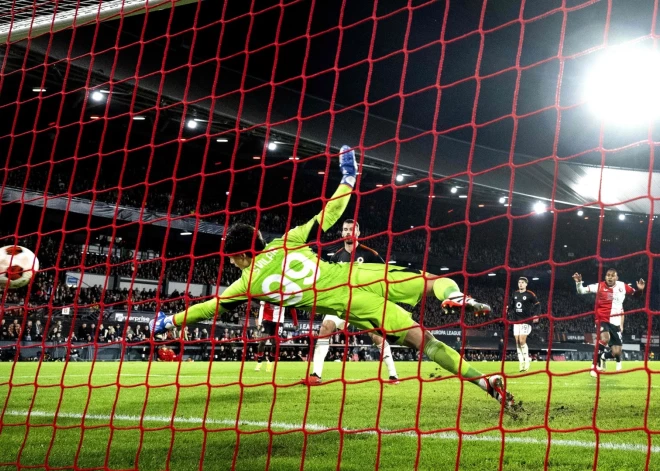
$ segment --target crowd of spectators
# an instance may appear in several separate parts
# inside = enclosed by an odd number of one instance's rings
[[[63,332],[55,326],[46,327],[50,307],[78,306],[101,313],[116,310],[177,312],[184,310],[193,297],[175,291],[168,295],[153,289],[107,289],[102,286],[68,286],[64,277],[66,270],[148,280],[186,282],[212,286],[229,284],[240,276],[239,271],[214,253],[191,256],[191,251],[168,249],[174,245],[161,243],[151,247],[133,247],[128,240],[108,242],[107,236],[96,237],[85,246],[78,242],[63,241],[58,233],[19,239],[18,243],[36,249],[41,263],[41,272],[30,289],[12,290],[3,293],[2,340],[23,339],[61,341],[69,336],[76,341],[114,342],[120,339],[130,342],[140,342],[149,335],[138,325],[128,327],[89,325],[87,331]],[[466,266],[468,273],[504,264],[508,251],[508,266],[513,269],[544,261],[563,262],[595,254],[595,241],[572,236],[575,227],[551,224],[551,218],[516,227],[516,235],[510,238],[506,219],[497,229],[473,227],[466,251],[467,229],[463,223],[445,227],[448,223],[464,221],[466,214],[448,210],[439,199],[431,205],[426,219],[427,200],[419,196],[401,196],[400,191],[393,200],[390,194],[362,197],[358,214],[364,242],[384,255],[409,259],[414,268],[422,268],[426,257],[442,261],[455,267]],[[119,191],[110,179],[68,178],[62,166],[50,175],[46,165],[32,169],[26,187],[56,194],[75,194],[82,198],[94,198],[98,201],[178,215],[201,214],[205,221],[225,225],[226,209],[253,208],[257,202],[251,191],[226,197],[202,198],[198,183],[179,184],[175,195],[170,185],[148,185]],[[469,279],[468,293],[490,304],[494,310],[490,316],[444,314],[437,300],[430,298],[413,310],[413,316],[427,327],[457,326],[501,332],[506,294],[503,286],[483,278]],[[593,296],[576,296],[568,271],[562,280],[555,282],[551,302],[548,286],[532,286],[542,303],[542,314],[552,313],[553,332],[585,332],[593,330]],[[312,216],[319,208],[320,202],[296,207],[294,217],[291,205],[272,206],[278,190],[270,187],[264,189],[259,206],[270,209],[232,214],[229,222],[255,223],[267,234],[278,234]],[[646,301],[640,297],[626,300],[626,310],[636,312],[626,316],[625,333],[637,336],[645,335],[650,327],[656,333],[660,325],[660,315],[649,318],[643,310]],[[628,244],[631,229],[610,229],[601,247],[601,256],[614,257],[634,252]],[[632,281],[649,272],[648,257],[636,256],[616,261],[614,265]],[[294,188],[292,201],[301,202],[318,193],[318,184],[302,177]],[[185,340],[204,340],[213,334],[207,329],[194,326],[181,334]],[[547,340],[552,322],[543,316],[532,334],[532,339]],[[573,243],[570,253],[556,245],[553,253],[548,253],[553,234],[557,240],[569,238]],[[6,184],[24,187],[26,180],[22,172],[9,172]],[[237,324],[242,323],[247,312],[244,308],[228,314],[221,320]],[[337,231],[324,235],[325,252],[332,250],[332,242],[339,244]],[[28,315],[24,328],[21,321],[16,323],[15,315]],[[651,296],[650,307],[657,310],[658,300]],[[300,311],[299,318],[310,319],[310,313]],[[247,176],[247,183],[257,184],[260,180]],[[12,233],[5,227],[0,236]],[[657,242],[654,230],[651,246]]]

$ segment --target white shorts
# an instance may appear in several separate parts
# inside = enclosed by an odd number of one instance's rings
[[[513,327],[514,336],[525,335],[529,335],[531,332],[532,328],[530,324],[514,324]]]
[[[338,330],[343,330],[346,324],[346,321],[337,316],[333,315],[325,315],[323,319],[323,323],[327,320],[335,323],[337,331]]]

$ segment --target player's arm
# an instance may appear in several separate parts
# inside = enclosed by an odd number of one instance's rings
[[[533,321],[534,323],[538,323],[539,321],[538,315],[539,316],[541,312],[541,305],[535,293],[531,292],[532,296],[532,303],[533,303],[532,307]]]
[[[626,294],[629,295],[636,296],[640,296],[642,295],[645,288],[646,282],[642,279],[640,279],[637,283],[637,290],[626,284],[625,285]]]
[[[583,282],[581,274],[576,273],[572,276],[576,284],[576,289],[578,294],[596,293],[598,289],[598,284],[592,284],[587,286],[583,286]]]
[[[190,324],[204,320],[213,319],[217,313],[222,313],[230,311],[239,306],[245,303],[248,299],[247,287],[241,278],[230,285],[221,295],[204,302],[191,306],[185,311],[175,314],[172,319],[175,326],[180,325],[184,322]]]
[[[310,236],[314,236],[318,225],[325,232],[331,228],[342,216],[350,200],[351,194],[356,183],[357,169],[357,163],[354,151],[347,146],[342,146],[340,153],[339,160],[341,172],[343,176],[339,186],[331,198],[325,205],[322,211],[305,224],[294,228],[289,231],[286,236],[287,241],[294,243],[305,244],[310,240]]]
[[[622,334],[624,330],[624,326],[625,316],[623,313],[620,316],[620,333]]]

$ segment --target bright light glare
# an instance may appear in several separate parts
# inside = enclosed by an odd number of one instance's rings
[[[397,175],[396,180],[398,182],[402,182],[404,179],[403,175]]]
[[[584,215],[584,211],[580,210],[577,212],[577,216],[581,216],[580,217]]]
[[[621,214],[618,216],[619,220],[623,220],[622,221],[626,219],[626,218],[625,214]]]
[[[645,124],[660,118],[660,87],[656,86],[660,73],[660,54],[652,50],[639,47],[618,47],[607,50],[590,72],[585,83],[584,96],[595,115],[607,122],[618,125],[633,126]]]
[[[450,191],[451,191],[452,194],[454,194],[458,191],[457,187],[452,187]]]
[[[104,94],[99,91],[93,91],[91,95],[91,99],[97,102],[100,102],[104,100],[105,98]]]
[[[187,121],[187,127],[190,129],[196,129],[198,126],[198,122],[193,119],[191,119]]]
[[[506,198],[505,197],[501,197],[500,199],[499,197],[499,202],[500,204],[504,204],[506,200]]]
[[[268,145],[268,150],[273,151],[277,149],[277,144],[274,142],[270,142]]]
[[[545,212],[546,212],[547,209],[545,204],[541,202],[538,202],[534,204],[534,212],[538,213],[536,214],[541,214]]]

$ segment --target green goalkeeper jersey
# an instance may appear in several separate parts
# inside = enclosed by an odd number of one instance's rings
[[[349,201],[352,188],[346,185],[341,185],[321,212],[305,224],[294,228],[285,234],[269,243],[264,250],[254,257],[250,266],[243,270],[241,278],[228,287],[220,296],[209,301],[189,307],[186,318],[189,323],[202,318],[213,318],[219,307],[220,312],[230,310],[248,300],[262,300],[276,305],[293,306],[307,310],[315,309],[319,313],[343,313],[346,309],[349,297],[348,283],[352,264],[337,264],[320,260],[307,244],[311,240],[316,240],[319,226],[326,232],[341,217]]]

